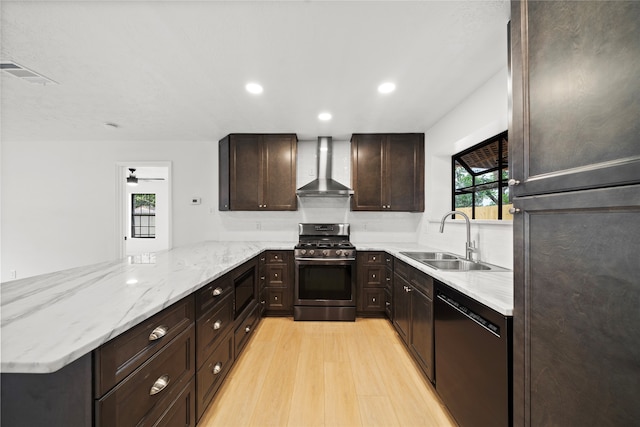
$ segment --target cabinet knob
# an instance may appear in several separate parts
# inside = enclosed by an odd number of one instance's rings
[[[149,395],[153,395],[157,394],[166,388],[170,380],[169,376],[167,375],[163,375],[157,379],[152,386],[150,390]]]
[[[274,296],[274,300],[277,301],[278,301],[278,296]]]
[[[251,331],[251,327],[250,326],[246,326],[245,329],[245,333],[249,333]]]
[[[165,336],[169,329],[169,327],[164,325],[163,325],[156,327],[150,334],[148,338],[149,341],[155,341]]]
[[[217,320],[212,326],[212,327],[214,330],[218,330],[222,327],[222,323],[224,323],[220,320]]]
[[[372,299],[372,302],[376,302],[376,298],[374,296]]]
[[[391,303],[389,302],[385,302],[385,304],[387,307],[391,305]]]
[[[278,278],[278,274],[276,273],[274,273],[274,277],[277,278]]]
[[[212,291],[212,296],[217,296],[221,295],[223,291],[222,288],[218,287]]]
[[[278,255],[276,255],[275,254],[274,259],[278,259]]]
[[[508,182],[508,186],[516,186],[520,184],[520,181],[515,179],[509,179]]]
[[[517,208],[513,208],[513,207],[509,209],[509,213],[513,215],[514,214],[520,213],[521,211],[521,209]]]
[[[220,362],[218,362],[213,366],[212,373],[215,375],[219,374],[221,372],[222,368],[222,363]]]
[[[372,274],[372,278],[376,279],[374,278],[376,278],[376,274]]]

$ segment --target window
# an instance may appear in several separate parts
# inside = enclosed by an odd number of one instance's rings
[[[131,236],[133,238],[155,238],[155,216],[156,194],[132,194],[132,201]]]
[[[510,206],[507,182],[508,178],[508,135],[506,131],[452,156],[453,170],[453,194],[452,207],[467,214],[472,219],[486,219],[513,220],[512,216],[509,212]]]

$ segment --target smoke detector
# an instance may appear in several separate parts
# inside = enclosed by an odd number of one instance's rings
[[[6,73],[10,74],[14,76],[22,79],[31,83],[47,85],[48,84],[58,84],[58,83],[44,76],[29,69],[14,62],[10,61],[0,61],[0,70]]]

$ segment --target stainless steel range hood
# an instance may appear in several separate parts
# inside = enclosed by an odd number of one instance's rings
[[[332,179],[331,175],[332,169],[332,137],[318,137],[317,148],[317,178],[297,190],[298,197],[349,197],[353,192],[350,188]]]

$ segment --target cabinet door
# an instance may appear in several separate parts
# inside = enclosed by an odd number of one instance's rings
[[[230,200],[231,210],[258,210],[262,202],[263,195],[261,162],[262,158],[262,151],[260,141],[260,135],[232,135],[230,141]]]
[[[521,182],[511,189],[511,196],[538,194],[633,183],[640,181],[640,119],[640,1],[612,2],[513,1],[511,39],[512,113],[509,134],[511,177]]]
[[[429,379],[433,381],[433,361],[434,357],[433,334],[433,304],[432,300],[414,288],[411,293],[411,329],[410,348],[415,358]]]
[[[269,210],[297,210],[296,186],[297,172],[296,166],[297,148],[297,138],[293,135],[263,135],[263,165],[262,176],[264,192],[264,197],[262,201],[263,208]]]
[[[383,149],[386,136],[381,134],[357,134],[352,137],[351,155],[352,167],[352,182],[354,193],[351,199],[351,210],[374,211],[380,211],[385,203],[383,191]]]
[[[640,185],[517,198],[514,203],[522,212],[514,217],[514,418],[516,426],[567,425],[635,425],[640,417],[640,406],[637,401],[640,366],[640,302],[638,247],[640,240]]]
[[[387,204],[387,210],[398,211],[424,211],[424,134],[389,134],[385,151],[385,187],[384,191]]]
[[[409,285],[407,281],[400,276],[396,274],[394,278],[394,289],[393,300],[394,310],[393,323],[396,330],[405,343],[409,343],[410,333],[410,300]]]

